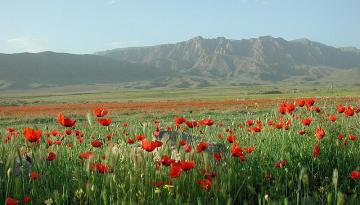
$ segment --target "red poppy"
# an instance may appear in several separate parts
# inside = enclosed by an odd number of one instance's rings
[[[303,99],[299,99],[297,100],[297,104],[299,107],[303,107],[305,105],[305,101]]]
[[[92,152],[82,152],[84,153],[80,153],[79,157],[83,159],[89,159],[95,156],[96,155]]]
[[[237,157],[239,157],[243,155],[243,151],[239,146],[238,148],[238,143],[236,142],[234,143],[233,144],[231,150],[231,152],[232,156]]]
[[[247,126],[252,126],[254,123],[254,121],[252,120],[247,120],[246,123]]]
[[[146,150],[147,152],[151,152],[158,147],[159,147],[163,144],[162,143],[161,141],[149,141],[145,139],[143,139],[141,145],[142,149]]]
[[[91,144],[92,146],[97,148],[102,146],[104,144],[99,140],[97,139],[91,142]]]
[[[312,118],[305,118],[301,120],[301,123],[305,126],[307,126],[311,124],[312,120]]]
[[[205,142],[201,141],[203,142],[198,143],[196,150],[197,150],[197,153],[200,153],[206,149],[209,145],[209,143]]]
[[[138,141],[141,141],[145,139],[145,135],[144,135],[140,134],[142,135],[137,135],[136,138]]]
[[[305,104],[308,109],[312,106],[314,105],[315,101],[313,98],[307,98],[309,99],[305,99]]]
[[[52,136],[57,136],[59,133],[59,131],[57,130],[53,130],[51,133]]]
[[[233,143],[235,140],[236,136],[234,135],[229,136],[227,137],[227,141],[230,143]]]
[[[34,142],[38,142],[40,139],[42,134],[41,130],[34,130],[31,128],[25,128],[24,132],[23,133],[24,136],[26,140],[33,143]]]
[[[94,110],[94,115],[95,113],[96,117],[103,117],[107,115],[108,114],[108,110],[103,108],[97,108]]]
[[[338,113],[343,113],[345,111],[345,107],[340,104],[338,105],[337,106]]]
[[[51,161],[55,160],[56,156],[57,155],[53,152],[50,152],[48,155],[48,156],[46,160]]]
[[[187,141],[183,139],[182,138],[179,142],[179,146],[183,146],[186,145]]]
[[[282,103],[279,107],[278,111],[280,112],[278,113],[285,114],[287,112],[287,108],[285,107],[287,107],[286,103]]]
[[[184,146],[184,151],[187,152],[191,152],[192,150],[192,146],[190,145],[186,146]]]
[[[65,131],[66,135],[70,135],[72,132],[73,131],[68,129]]]
[[[292,113],[295,109],[295,105],[293,104],[287,104],[286,109],[288,113]]]
[[[200,124],[203,125],[208,126],[212,126],[214,124],[214,120],[210,119],[204,119],[200,121]]]
[[[175,116],[174,118],[174,122],[179,125],[180,124],[184,123],[185,121],[186,123],[186,119],[183,117],[179,117]]]
[[[323,128],[319,127],[321,128],[316,128],[315,133],[317,139],[320,140],[325,136],[325,130],[324,132]]]
[[[190,128],[198,127],[199,125],[197,121],[191,120],[193,121],[186,121],[185,124]]]
[[[201,186],[204,190],[209,190],[211,186],[211,181],[208,179],[199,179],[201,180],[197,180],[197,184]]]
[[[344,115],[348,117],[355,115],[354,114],[354,109],[352,107],[348,106],[345,108]]]
[[[286,161],[285,160],[281,160],[280,162],[274,164],[274,166],[277,170],[278,169],[285,167],[286,163]]]
[[[170,160],[172,159],[167,155],[163,155],[161,159],[161,163],[165,166],[170,166],[173,161],[174,160]]]
[[[313,106],[312,109],[314,112],[319,113],[321,112],[320,107],[316,106]]]
[[[112,120],[112,118],[107,118],[109,119],[97,119],[97,121],[98,121],[100,125],[105,126],[109,126],[111,124]]]
[[[180,161],[180,166],[183,171],[188,171],[194,168],[195,166],[195,162],[193,161]]]
[[[170,170],[169,175],[171,178],[176,178],[180,176],[181,172],[181,168],[179,164],[177,163],[173,163],[171,166]]]
[[[109,170],[109,169],[108,165],[100,163],[92,163],[91,166],[91,170],[95,171],[99,171],[98,172],[103,174],[108,172]]]
[[[316,144],[313,150],[313,154],[314,158],[317,158],[319,154],[320,149],[320,145],[318,144]]]
[[[131,138],[130,138],[127,140],[128,144],[134,144],[135,142],[135,140]]]
[[[352,171],[351,174],[351,178],[354,179],[360,179],[360,171],[356,170],[354,171]]]
[[[307,132],[305,130],[301,130],[297,132],[299,133],[297,134],[303,135]]]
[[[6,128],[9,133],[11,133],[15,131],[15,129],[11,127],[7,127],[9,128]]]
[[[58,116],[58,121],[62,126],[67,127],[73,127],[75,125],[76,121],[77,120],[72,120],[69,118],[64,116],[63,113],[60,113]]]
[[[336,117],[335,115],[328,115],[328,119],[332,122],[335,122],[337,118]]]
[[[37,180],[40,176],[38,173],[38,172],[33,171],[30,175],[30,178],[33,180]]]
[[[31,197],[29,196],[25,196],[22,201],[24,204],[32,202],[31,201]]]
[[[252,127],[251,130],[256,133],[261,132],[261,127]]]
[[[348,139],[352,141],[356,141],[357,139],[358,138],[354,135],[350,134],[348,137]]]
[[[213,155],[215,160],[217,161],[221,161],[222,158],[222,154],[220,153],[214,153]]]
[[[244,151],[247,153],[251,153],[256,150],[252,147],[246,147],[248,148],[244,148]]]
[[[10,197],[7,197],[5,200],[5,204],[8,205],[15,205],[19,203],[19,200],[16,200]]]

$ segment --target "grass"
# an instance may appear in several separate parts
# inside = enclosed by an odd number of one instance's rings
[[[84,132],[83,142],[79,142],[73,131],[71,135],[62,137],[58,135],[48,137],[44,134],[56,130],[63,134],[66,130],[52,117],[31,118],[26,121],[19,119],[5,119],[10,123],[2,122],[0,129],[1,140],[0,145],[0,198],[4,203],[6,196],[21,200],[25,196],[30,196],[33,204],[79,204],[358,204],[360,200],[360,180],[350,178],[351,171],[360,169],[360,150],[359,139],[353,141],[348,139],[349,134],[360,136],[360,131],[357,125],[360,119],[358,113],[350,118],[336,112],[336,101],[319,100],[314,104],[322,109],[320,114],[298,107],[293,115],[289,114],[283,115],[279,114],[276,107],[250,110],[204,109],[191,112],[142,112],[130,111],[120,114],[110,112],[109,117],[113,118],[113,123],[108,127],[103,127],[96,122],[96,117],[73,113],[71,117],[78,120],[75,129]],[[200,120],[208,117],[215,121],[215,125],[192,128],[182,125],[184,132],[196,137],[196,143],[191,144],[193,151],[187,154],[180,146],[170,146],[169,141],[164,140],[162,146],[151,152],[144,151],[141,147],[141,143],[128,144],[127,140],[143,133],[150,141],[157,126],[152,119],[158,119],[163,131],[167,125],[174,129],[175,124],[173,120],[174,115],[184,116],[188,120]],[[162,166],[158,171],[156,164],[164,154],[176,160],[195,160],[195,167],[189,171],[182,171],[178,178],[169,177],[170,167]],[[199,93],[198,99],[206,100],[206,97],[228,96],[239,91],[227,88],[219,88],[215,90],[208,89],[192,90],[172,90],[173,96],[179,96]],[[148,100],[150,96],[155,98],[157,92],[165,99],[169,93],[152,90],[143,97],[144,91],[130,91],[121,94],[110,93],[98,94],[95,100],[108,100],[107,95],[115,100],[119,96],[140,96],[141,100]],[[219,162],[214,159],[213,154],[206,151],[197,154],[196,147],[199,141],[224,144],[226,148]],[[244,152],[245,161],[231,155],[233,145],[225,139],[230,135],[235,135],[240,148],[252,147],[256,150],[251,153]],[[26,126],[43,130],[43,135],[39,144],[27,142],[21,133]],[[97,94],[89,94],[89,96],[38,96],[34,99],[56,102],[60,98],[65,102],[67,98],[77,102],[91,98]],[[263,127],[260,133],[249,131],[245,123],[248,119],[261,120]],[[206,190],[196,183],[199,179],[205,179],[204,172],[209,173],[215,172],[217,176],[211,179],[210,189]],[[277,129],[266,124],[270,119],[278,123],[285,123],[288,119],[292,120],[289,129]],[[91,164],[97,162],[110,166],[107,173],[101,173],[91,168]],[[19,132],[19,137],[14,136],[6,142],[2,142],[8,133],[4,128],[12,126]],[[318,140],[314,137],[316,127],[323,127],[326,133],[324,139]],[[96,157],[86,160],[79,158],[79,154],[86,151],[94,152]],[[310,126],[303,126],[300,121],[306,117],[312,117],[313,121]],[[100,140],[105,144],[99,148],[92,147],[91,143],[95,138]],[[172,185],[153,186],[152,183],[157,181],[172,182]],[[31,180],[29,174],[34,171],[38,172],[40,176],[38,180]],[[45,160],[50,152],[56,153],[56,158],[53,162]],[[27,155],[32,159],[31,166],[26,166],[26,162],[20,159]],[[319,157],[314,157],[313,150],[316,144],[320,145]],[[333,114],[337,116],[337,122],[330,122],[326,114]],[[59,140],[62,144],[49,146],[47,139],[54,141]],[[270,95],[285,98],[293,95],[289,93],[281,95]],[[355,106],[357,101],[347,101],[342,103]],[[285,166],[275,167],[281,160],[285,160]],[[297,134],[300,129],[305,129],[307,134],[301,135]],[[346,95],[347,91],[340,91],[333,95]],[[337,139],[339,133],[344,134],[344,140]],[[123,122],[128,122],[130,126],[124,127]],[[311,92],[298,94],[303,97]],[[110,134],[115,135],[110,139],[106,138]]]

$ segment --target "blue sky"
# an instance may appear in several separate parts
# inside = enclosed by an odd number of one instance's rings
[[[336,47],[353,46],[360,48],[360,0],[178,0],[37,0],[0,0],[0,53],[37,52],[48,50],[60,52],[79,53],[92,53],[98,51],[121,47],[142,46],[184,41],[199,35],[208,38],[214,38],[220,36],[233,39],[252,38],[267,35],[289,39],[306,38]]]

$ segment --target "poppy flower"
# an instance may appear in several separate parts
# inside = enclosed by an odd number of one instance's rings
[[[360,171],[356,170],[354,171],[352,171],[351,174],[351,178],[354,179],[360,179]]]
[[[325,135],[325,130],[324,132],[323,128],[319,127],[321,128],[316,128],[315,133],[316,138],[319,140],[321,140]]]
[[[8,205],[15,205],[19,203],[19,200],[16,200],[10,197],[7,197],[5,200],[5,204]]]
[[[246,147],[248,148],[244,148],[244,151],[247,153],[251,153],[256,150],[252,147]]]
[[[239,157],[243,155],[243,151],[239,146],[238,148],[238,143],[236,142],[237,143],[233,143],[231,150],[231,152],[232,156],[237,157]]]
[[[180,161],[180,166],[183,171],[188,171],[194,168],[195,166],[195,162],[193,161]]]
[[[160,141],[149,141],[145,139],[143,140],[142,141],[141,145],[142,149],[143,149],[148,152],[151,152],[158,147],[162,145],[162,142]]]
[[[350,117],[354,115],[354,109],[352,107],[348,106],[345,108],[344,114],[345,116]]]
[[[167,155],[163,155],[161,159],[161,163],[165,166],[170,166],[173,161],[174,160],[170,160],[172,159]]]
[[[315,101],[313,98],[307,98],[309,99],[305,99],[305,105],[308,109],[312,106],[314,105]]]
[[[320,149],[320,145],[318,144],[316,144],[313,150],[313,154],[314,158],[317,158],[319,154]]]
[[[234,135],[229,136],[227,137],[227,141],[230,143],[233,143],[235,140],[236,136]]]
[[[109,126],[111,124],[112,120],[112,118],[107,118],[109,119],[97,119],[98,123],[103,126]]]
[[[64,116],[63,113],[60,113],[58,116],[58,121],[62,126],[67,127],[73,127],[75,125],[76,121],[77,120],[72,120],[69,118]]]
[[[183,139],[182,138],[179,142],[179,146],[183,146],[186,145],[187,141]]]
[[[145,139],[145,135],[144,135],[140,134],[142,135],[137,135],[136,138],[138,141],[141,141]]]
[[[247,126],[252,126],[254,123],[254,121],[252,120],[247,120],[246,123]]]
[[[301,130],[297,132],[299,133],[297,134],[303,135],[307,132],[305,130]]]
[[[316,106],[313,106],[312,109],[314,112],[319,113],[321,112],[320,107]]]
[[[204,190],[209,190],[211,186],[211,181],[208,179],[199,179],[201,180],[197,180],[197,184],[201,186]]]
[[[305,126],[309,126],[311,124],[312,120],[312,118],[305,118],[301,120],[301,123]]]
[[[253,127],[251,128],[252,132],[258,133],[261,132],[261,127]]]
[[[199,144],[198,142],[197,149],[197,153],[200,153],[206,149],[209,145],[209,143],[205,142],[200,142]]]
[[[286,109],[288,113],[292,113],[295,109],[295,105],[293,104],[287,104]]]
[[[22,201],[24,204],[30,203],[31,201],[31,197],[29,196],[25,196]]]
[[[222,158],[222,154],[220,153],[214,153],[213,155],[215,160],[217,161],[221,161]]]
[[[95,113],[96,117],[103,117],[107,115],[108,114],[108,110],[103,108],[97,108],[94,110],[94,115]]]
[[[33,180],[37,180],[40,176],[38,173],[38,172],[33,171],[30,175],[30,178]]]
[[[174,122],[179,125],[186,122],[186,119],[183,117],[179,117],[175,116],[174,118]]]
[[[16,130],[14,128],[10,127],[6,128],[6,130],[10,133],[14,132]]]
[[[57,130],[53,130],[51,133],[52,136],[57,136],[59,133],[59,131]]]
[[[208,126],[212,126],[214,124],[214,120],[210,119],[204,119],[200,121],[200,124],[203,125]]]
[[[34,130],[31,128],[25,128],[24,132],[23,133],[24,136],[26,140],[33,143],[34,142],[38,142],[40,139],[42,134],[41,130]]]
[[[72,132],[73,131],[68,129],[65,131],[66,135],[70,135]]]
[[[345,107],[343,105],[339,104],[338,106],[337,104],[337,109],[338,113],[343,113],[345,111]]]
[[[279,111],[280,114],[285,114],[287,112],[286,103],[282,103],[279,107],[278,111]]]
[[[281,160],[280,162],[274,164],[274,166],[277,170],[278,169],[285,167],[286,163],[286,161],[285,160]]]
[[[48,156],[46,160],[51,161],[55,160],[56,156],[57,155],[53,152],[50,152],[48,155]]]
[[[192,146],[190,145],[186,145],[188,146],[184,146],[184,151],[187,152],[187,153],[192,151]]]
[[[170,170],[169,175],[171,178],[178,178],[180,176],[182,168],[181,170],[181,168],[179,164],[177,163],[173,163],[171,166]]]
[[[95,154],[92,152],[82,152],[84,153],[80,153],[79,156],[81,159],[89,159],[93,157],[94,157]]]
[[[103,146],[102,145],[104,144],[99,140],[97,139],[93,141],[92,140],[91,145],[96,148]]]
[[[103,174],[108,172],[109,170],[109,169],[108,165],[100,163],[92,163],[91,166],[91,170],[94,171],[98,171],[98,172]]]
[[[356,141],[357,139],[357,137],[355,135],[349,134],[348,139],[352,141]]]
[[[337,118],[336,117],[335,115],[328,115],[328,119],[332,122],[335,122]]]
[[[187,127],[191,128],[198,127],[199,123],[198,125],[198,122],[193,120],[194,121],[187,121],[184,123],[188,126]]]
[[[305,105],[305,101],[302,99],[297,99],[297,101],[296,101],[298,106],[301,107],[303,107]]]
[[[128,144],[134,144],[135,142],[135,140],[131,138],[130,138],[127,140]]]

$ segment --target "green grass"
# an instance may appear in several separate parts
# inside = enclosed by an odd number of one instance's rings
[[[343,145],[341,140],[336,139],[339,133],[344,133],[345,140],[350,133],[359,137],[359,114],[349,118],[337,113],[335,105],[331,102],[315,102],[322,110],[321,114],[309,112],[304,108],[298,108],[294,115],[300,116],[298,120],[291,115],[285,115],[285,119],[292,119],[290,129],[275,129],[266,124],[266,120],[276,120],[279,115],[276,108],[269,110],[255,110],[251,115],[240,111],[236,112],[232,111],[218,110],[182,114],[187,120],[209,118],[215,120],[215,125],[209,127],[205,126],[195,129],[185,128],[186,132],[203,141],[223,143],[227,148],[220,162],[216,162],[208,152],[196,153],[195,143],[191,153],[184,153],[181,147],[172,147],[165,141],[161,147],[152,152],[142,151],[138,142],[133,145],[127,144],[127,138],[133,138],[138,134],[144,134],[150,139],[156,127],[152,120],[158,119],[163,129],[168,125],[174,127],[173,116],[178,113],[156,113],[132,115],[117,115],[110,113],[114,121],[110,127],[102,127],[95,121],[95,117],[77,116],[72,117],[79,119],[75,128],[85,133],[83,144],[79,143],[74,135],[59,137],[43,137],[39,145],[28,143],[21,134],[25,127],[39,128],[45,133],[56,129],[62,133],[65,129],[60,126],[55,119],[44,119],[19,123],[15,120],[10,124],[0,127],[1,141],[6,135],[6,126],[13,126],[20,134],[7,142],[0,142],[0,203],[4,203],[6,196],[20,199],[27,195],[32,197],[32,204],[43,204],[51,199],[54,204],[359,204],[360,181],[349,178],[351,171],[360,169],[360,151],[359,138],[355,141],[347,140],[347,145]],[[164,154],[183,160],[187,159],[196,161],[196,168],[189,171],[182,171],[181,176],[175,179],[169,178],[169,167],[162,166],[161,171],[156,171],[156,162]],[[231,129],[236,136],[236,140],[241,148],[250,147],[256,148],[253,153],[245,153],[246,161],[240,161],[238,157],[231,156],[231,144],[226,141],[226,137],[230,135],[225,129]],[[238,128],[249,119],[263,121],[263,130],[259,133],[247,132],[247,128]],[[211,180],[211,188],[205,191],[195,182],[206,177],[199,171],[203,169],[207,172],[216,172],[217,176]],[[15,175],[16,163],[24,152],[33,159],[33,166],[29,169],[24,168]],[[100,148],[93,148],[90,144],[93,136],[106,143],[110,141],[104,137],[112,132],[116,135],[111,139],[112,145],[104,145]],[[109,173],[102,174],[91,170],[90,164],[94,162],[101,162],[110,166]],[[307,128],[307,134],[299,136],[298,131],[304,127],[299,120],[305,117],[313,117],[313,123]],[[326,135],[322,140],[315,140],[314,129],[320,126],[325,129]],[[79,153],[92,150],[97,155],[89,160],[80,160]],[[150,184],[155,181],[173,181],[172,187],[164,185],[157,188]],[[62,144],[49,146],[45,143],[47,139],[62,140]],[[312,157],[314,144],[320,144],[320,152],[317,158]],[[41,177],[34,181],[29,179],[30,171],[37,171]],[[55,152],[57,157],[53,162],[45,160],[50,151]],[[328,120],[326,114],[336,114],[338,118],[334,124]],[[285,166],[277,170],[273,165],[281,160],[287,161]],[[224,88],[215,92],[222,94],[236,91]],[[195,90],[177,90],[176,94],[193,92],[202,93]],[[122,122],[128,122],[130,127],[123,127]],[[225,138],[219,139],[217,134],[222,134]],[[180,151],[177,157],[173,154],[176,150]],[[133,90],[132,96],[140,94]],[[128,132],[129,136],[123,135],[124,131]],[[81,98],[75,98],[78,103]],[[106,159],[101,159],[104,154]],[[72,148],[67,147],[72,144]]]

